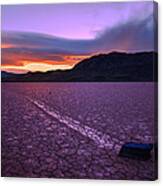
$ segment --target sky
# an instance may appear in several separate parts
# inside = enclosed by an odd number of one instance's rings
[[[156,27],[156,21],[153,1],[143,1],[141,2],[117,2],[111,3],[107,2],[103,3],[92,3],[48,4],[35,4],[13,5],[3,5],[1,9],[2,22],[1,26],[2,32],[1,42],[2,60],[1,69],[9,72],[22,73],[30,71],[40,71],[44,72],[49,70],[66,69],[70,69],[82,60],[91,56],[101,53],[108,53],[114,51],[133,52],[150,51],[154,51],[154,31]]]

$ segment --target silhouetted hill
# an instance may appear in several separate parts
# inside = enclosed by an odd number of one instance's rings
[[[4,78],[8,78],[16,76],[14,75],[16,74],[6,72],[4,71],[1,72],[1,77]]]
[[[5,82],[104,82],[138,82],[153,81],[157,81],[157,53],[153,52],[144,52],[132,54],[115,52],[108,54],[100,54],[83,60],[75,66],[70,70],[65,70],[49,71],[45,73],[39,72],[29,72],[25,74],[18,75],[7,73],[7,75],[3,74],[7,72],[2,72],[2,81]]]

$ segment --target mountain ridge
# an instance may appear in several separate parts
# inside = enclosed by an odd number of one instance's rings
[[[157,74],[158,56],[156,52],[142,52],[132,53],[116,52],[117,51],[106,54],[100,54],[92,56],[81,61],[75,65],[72,69],[66,70],[61,70],[42,72],[28,72],[25,74],[14,74],[6,72],[2,72],[2,82],[132,82],[141,81],[139,82],[148,81],[157,81]],[[8,76],[5,76],[5,73],[8,73]]]

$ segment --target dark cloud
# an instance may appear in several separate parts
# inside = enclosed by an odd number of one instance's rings
[[[99,50],[103,51],[114,50],[125,50],[129,52],[141,51],[145,51],[154,50],[154,32],[156,28],[156,26],[153,19],[152,15],[146,19],[139,22],[137,21],[128,22],[124,24],[122,24],[98,34],[98,36],[96,39],[96,45],[99,46]]]
[[[96,53],[100,53],[109,52],[112,50],[123,50],[131,52],[140,51],[145,51],[154,50],[154,31],[157,27],[153,15],[151,15],[145,19],[140,21],[134,20],[126,22],[128,23],[123,23],[116,26],[97,33],[95,39],[85,40],[74,40],[46,35],[38,33],[18,32],[3,32],[2,37],[2,45],[10,46],[12,47],[4,47],[2,50],[2,64],[9,64],[13,62],[6,59],[10,56],[14,55],[12,56],[18,55],[23,58],[27,60],[37,59],[40,60],[63,61],[64,59],[63,55],[90,55]]]

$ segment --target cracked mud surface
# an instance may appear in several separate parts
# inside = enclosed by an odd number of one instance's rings
[[[2,83],[2,176],[21,177],[38,177],[61,178],[79,178],[102,179],[118,179],[153,180],[155,176],[153,151],[150,161],[141,161],[118,157],[119,148],[126,142],[131,142],[151,143],[155,142],[153,129],[154,123],[154,100],[153,83],[99,83],[28,83],[24,84],[18,83]]]

